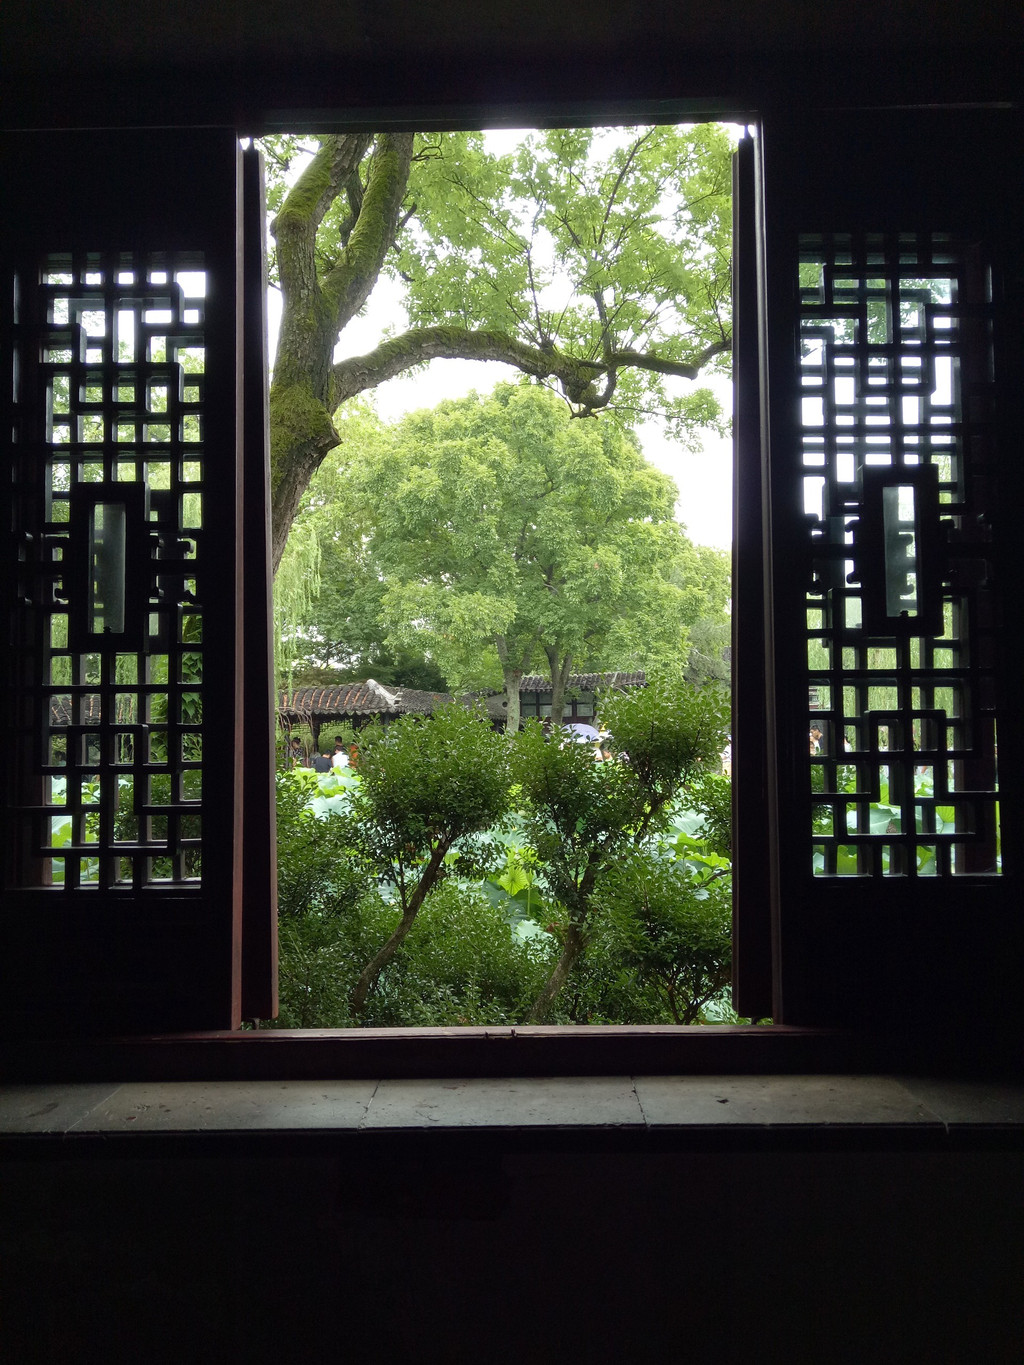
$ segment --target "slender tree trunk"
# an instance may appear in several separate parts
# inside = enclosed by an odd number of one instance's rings
[[[553,726],[562,724],[564,711],[565,693],[570,675],[573,655],[568,652],[560,659],[557,646],[545,646],[544,650],[548,660],[552,688],[550,721]]]
[[[523,713],[520,709],[520,687],[534,648],[532,642],[523,658],[513,660],[508,650],[508,640],[499,634],[494,641],[501,669],[501,677],[505,685],[505,734],[517,734]]]
[[[580,930],[574,925],[570,924],[567,930],[563,951],[549,979],[534,1003],[527,1018],[526,1023],[542,1023],[546,1017],[554,1000],[564,985],[575,964],[583,954],[585,947],[585,940]]]
[[[350,1009],[358,1018],[363,1013],[368,995],[383,969],[395,954],[408,934],[427,894],[436,882],[450,845],[450,840],[443,840],[436,846],[396,929],[378,952],[362,970],[350,997]]]
[[[502,671],[506,698],[506,733],[513,734],[518,732],[521,722],[521,681],[529,665],[536,646],[536,635],[529,643],[517,661],[510,656],[507,638],[498,635],[494,641]]]
[[[506,699],[506,733],[511,734],[517,733],[521,724],[521,694],[520,687],[523,674],[521,670],[503,669],[504,682]]]

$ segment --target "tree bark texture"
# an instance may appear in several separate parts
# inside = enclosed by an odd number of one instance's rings
[[[561,725],[563,721],[566,688],[571,671],[573,654],[567,653],[559,659],[558,646],[545,646],[545,651],[548,661],[552,687],[550,720],[552,725]]]
[[[562,953],[542,991],[534,1003],[526,1022],[536,1024],[543,1023],[555,999],[564,985],[577,961],[582,957],[585,947],[585,940],[580,930],[574,925],[570,924],[567,930]]]
[[[451,839],[444,839],[436,846],[395,930],[378,952],[362,970],[350,997],[350,1006],[354,1015],[362,1016],[368,996],[383,969],[393,957],[411,929],[417,914],[429,892],[437,881],[446,855],[451,845]]]
[[[358,176],[372,138],[367,133],[323,137],[320,148],[286,197],[271,228],[276,240],[283,309],[270,398],[270,416],[273,562],[275,571],[283,553],[290,526],[310,478],[328,451],[339,443],[332,416],[338,405],[332,360],[338,335],[368,300],[394,238],[411,163],[413,134],[378,134],[366,166],[366,182],[359,195],[348,193],[354,219],[332,262],[326,268],[318,258],[317,232],[331,204]]]

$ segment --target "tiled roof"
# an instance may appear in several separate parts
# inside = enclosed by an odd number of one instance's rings
[[[438,707],[453,701],[453,695],[445,693],[437,693],[407,688],[394,688],[398,701],[399,707],[403,712],[429,714]]]
[[[51,724],[58,727],[71,726],[73,706],[70,694],[59,694],[51,698]],[[86,693],[79,696],[79,724],[94,724],[99,722],[101,710],[100,697],[94,693]]]
[[[279,694],[279,710],[285,714],[300,718],[380,715],[428,714],[441,705],[452,700],[452,695],[399,687],[388,688],[372,679],[331,687],[306,687]]]
[[[567,682],[567,691],[593,691],[610,687],[628,688],[646,686],[646,672],[642,670],[631,672],[616,671],[612,672],[575,674],[570,675]],[[520,692],[548,692],[552,689],[550,677],[545,675],[527,675],[521,680]]]
[[[305,717],[315,715],[364,715],[386,713],[399,714],[396,695],[383,688],[372,679],[329,687],[308,687],[281,693],[279,699],[279,709],[289,714]]]
[[[453,695],[400,687],[390,688],[370,679],[331,687],[307,687],[279,694],[279,710],[283,715],[302,720],[331,717],[415,714],[430,714],[440,706],[453,700]],[[577,674],[569,676],[567,691],[593,691],[608,687],[627,688],[647,685],[645,671]],[[522,679],[521,692],[550,692],[550,679],[543,675],[528,675]],[[502,692],[483,699],[491,719],[503,719]]]

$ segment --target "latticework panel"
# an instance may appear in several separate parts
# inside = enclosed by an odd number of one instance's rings
[[[864,234],[801,238],[800,325],[802,467],[812,566],[806,598],[810,834],[808,855],[817,874],[881,877],[999,872],[994,667],[995,604],[987,513],[994,495],[991,465],[992,382],[986,273],[968,248],[948,237]]]
[[[204,314],[206,279],[202,260],[194,255],[88,255],[46,258],[34,279],[19,278],[14,325],[16,367],[11,406],[16,457],[13,503],[19,550],[13,687],[17,745],[13,807],[15,885],[92,889],[198,886],[201,874],[203,717]]]

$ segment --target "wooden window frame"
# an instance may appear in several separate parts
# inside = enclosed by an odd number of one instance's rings
[[[666,1072],[777,1072],[872,1069],[934,1056],[932,1041],[859,1022],[849,1032],[820,1026],[722,1027],[633,1026],[307,1031],[181,1033],[145,1038],[20,1043],[1,1049],[11,1078],[50,1077],[72,1080],[98,1076],[224,1078],[233,1076],[536,1075]],[[740,683],[735,694],[734,756],[744,775],[737,784],[736,817],[742,836],[736,863],[737,895],[761,907],[760,915],[737,915],[737,1005],[746,1013],[765,1016],[779,999],[789,965],[781,954],[789,929],[780,913],[777,829],[782,820],[776,796],[778,756],[769,738],[777,679],[765,635],[773,600],[763,543],[770,520],[761,502],[743,491],[764,477],[767,414],[765,365],[771,350],[765,311],[771,309],[772,249],[765,236],[764,189],[757,181],[754,144],[747,144],[737,161],[737,195],[748,197],[736,245],[738,269],[734,298],[738,318],[736,364],[749,377],[736,401],[737,485],[735,572],[745,605],[736,615],[735,628],[754,667],[745,671],[734,653]],[[245,894],[266,900],[270,850],[247,841],[255,856]],[[268,773],[247,772],[243,805],[267,811]],[[258,537],[266,515],[258,487],[246,487],[246,512],[252,534]],[[274,1004],[265,987],[255,986],[246,998],[245,1015],[267,1015]],[[264,971],[274,947],[266,941],[251,953],[246,975]],[[247,673],[267,654],[255,636],[246,663]],[[264,421],[266,394],[254,399],[250,421]],[[974,1057],[974,1040],[961,1035],[962,1056]],[[680,104],[680,116],[694,117],[694,111]],[[944,1037],[938,1049],[948,1056],[949,1040]],[[255,288],[251,258],[247,288]],[[749,124],[755,118],[746,112],[736,117]],[[805,954],[792,955],[805,971]]]

